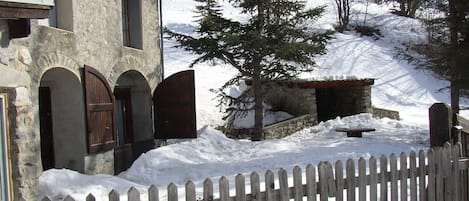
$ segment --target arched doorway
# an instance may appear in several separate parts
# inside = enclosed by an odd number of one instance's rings
[[[52,68],[44,73],[40,81],[39,94],[39,113],[40,125],[41,147],[41,153],[43,168],[45,170],[53,168],[66,168],[82,172],[84,171],[84,157],[86,154],[85,120],[83,90],[78,76],[66,69],[62,68]]]
[[[135,70],[131,70],[122,74],[117,80],[114,90],[114,94],[116,102],[116,117],[117,139],[117,147],[115,150],[115,171],[118,173],[128,168],[136,158],[153,147],[154,145],[152,119],[152,113],[151,90],[146,80],[142,74]]]

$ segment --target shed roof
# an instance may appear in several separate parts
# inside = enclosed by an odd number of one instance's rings
[[[374,83],[374,79],[368,78],[364,79],[358,79],[336,80],[304,80],[282,81],[276,81],[277,84],[286,86],[290,87],[301,88],[307,89],[305,88],[336,88],[345,87],[366,86],[373,85]],[[246,84],[248,85],[252,85],[252,80],[245,80]]]

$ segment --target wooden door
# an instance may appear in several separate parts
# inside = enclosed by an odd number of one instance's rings
[[[114,94],[116,102],[117,126],[118,145],[122,145],[126,144],[133,143],[133,128],[132,111],[131,92],[131,88],[115,88]]]
[[[85,99],[87,123],[87,131],[88,153],[95,153],[109,150],[115,147],[115,101],[114,96],[110,87],[103,75],[93,68],[85,65],[84,69]]]
[[[53,131],[52,112],[51,95],[51,91],[49,87],[39,87],[39,106],[40,128],[41,150],[41,158],[44,171],[45,170],[51,169],[55,167],[55,157],[54,150]]]
[[[155,134],[155,138],[160,139],[189,138],[196,138],[196,122],[195,99],[194,70],[188,70],[177,73],[169,77],[159,84],[155,90],[153,97],[155,119],[154,117]]]

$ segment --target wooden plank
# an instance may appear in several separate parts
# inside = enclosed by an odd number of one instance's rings
[[[451,150],[452,156],[451,158],[452,160],[451,179],[452,178],[451,188],[453,196],[453,200],[461,200],[460,191],[460,184],[459,186],[460,180],[459,168],[460,148],[460,144],[457,144],[452,147],[452,152]]]
[[[329,196],[328,195],[328,183],[327,164],[323,161],[318,164],[319,182],[319,188],[320,200],[323,201],[327,201]]]
[[[378,180],[377,169],[377,162],[375,157],[373,156],[371,156],[369,160],[369,172],[370,178],[369,176],[370,190],[369,198],[370,196],[370,201],[377,201],[377,194],[378,196],[377,187]]]
[[[285,169],[281,168],[278,172],[279,178],[279,183],[280,187],[279,191],[280,195],[280,200],[278,201],[289,201],[289,194],[288,181],[288,177],[287,172]]]
[[[400,174],[399,173],[400,187],[400,201],[407,201],[408,197],[407,189],[408,185],[407,178],[407,156],[403,151],[400,155],[399,160],[400,158],[400,166],[399,170]]]
[[[342,161],[338,160],[340,161],[336,161],[335,166],[335,170],[336,186],[336,190],[337,192],[336,197],[336,201],[343,201],[344,180],[343,169],[343,165]]]
[[[273,201],[277,200],[275,194],[275,187],[274,178],[274,174],[271,170],[267,170],[265,174],[265,181],[266,197],[266,201]]]
[[[427,200],[430,201],[435,201],[436,197],[435,196],[435,184],[436,180],[435,173],[435,154],[433,150],[434,149],[430,149],[427,154],[428,162],[427,170],[428,172],[428,179],[427,184],[428,182]]]
[[[348,159],[346,163],[346,172],[347,178],[345,184],[346,182],[347,194],[347,201],[355,201],[355,185],[356,187],[355,180],[355,167],[354,162],[352,159]]]
[[[167,188],[167,196],[168,201],[178,201],[178,191],[177,187],[174,183],[170,183]]]
[[[316,179],[316,168],[314,165],[308,164],[306,168],[306,193],[307,201],[316,201],[317,188]]]
[[[417,170],[416,153],[413,151],[411,151],[409,155],[410,171],[409,170],[410,183],[410,187],[409,185],[410,191],[410,200],[413,201],[417,201],[417,194],[418,190],[417,185]]]
[[[253,201],[257,201],[261,200],[260,182],[260,178],[258,174],[255,172],[254,172],[250,175],[251,189],[251,200]]]
[[[245,184],[245,178],[242,174],[238,174],[235,178],[235,182],[236,198],[235,200],[238,201],[246,201]]]
[[[330,162],[326,161],[327,170],[328,178],[328,196],[331,197],[336,197],[337,192],[336,191],[336,186],[334,178],[333,170],[332,166]]]
[[[426,193],[427,195],[426,188],[426,156],[425,151],[421,150],[419,152],[419,166],[418,170],[419,182],[418,186],[419,192],[419,200],[426,200]]]
[[[196,195],[195,184],[190,180],[186,182],[185,187],[185,195],[186,201],[196,201]]]
[[[435,153],[435,175],[436,179],[435,188],[435,192],[436,200],[438,200],[439,201],[444,199],[444,187],[443,176],[444,178],[443,171],[442,159],[443,149],[440,147],[436,147],[435,149],[434,147]]]
[[[118,192],[114,189],[109,193],[109,201],[118,201],[120,200],[120,196]]]
[[[364,158],[362,157],[361,156],[358,162],[358,177],[359,195],[359,200],[362,201],[366,201],[366,186],[367,182],[366,171],[366,162]]]
[[[151,201],[159,201],[159,192],[158,188],[154,185],[151,185],[148,190],[148,200]]]
[[[131,187],[128,192],[128,200],[135,201],[140,201],[140,193],[135,187]],[[178,200],[173,200],[176,201]]]
[[[451,109],[449,105],[444,103],[435,103],[429,108],[430,128],[430,146],[433,147],[443,146],[445,142],[449,141],[450,137],[452,122],[452,114]]]
[[[228,201],[230,200],[229,189],[229,183],[228,179],[224,176],[222,176],[219,181],[219,187],[220,197],[220,201]]]
[[[395,154],[393,152],[390,157],[390,182],[391,193],[390,191],[391,197],[391,201],[398,201],[398,184],[397,180],[398,180],[397,162],[397,158]]]
[[[452,197],[452,190],[450,187],[452,183],[451,170],[451,156],[452,156],[451,152],[452,150],[450,142],[446,142],[442,151],[442,165],[443,175],[444,195],[444,199],[447,200],[454,200]]]
[[[95,197],[90,193],[91,194],[88,194],[85,200],[88,201],[96,201]]]
[[[300,167],[299,166],[295,166],[293,170],[293,179],[294,187],[293,185],[294,191],[294,201],[303,201],[303,197],[304,193],[303,194],[302,177],[302,172]]]
[[[380,201],[387,201],[388,199],[388,180],[387,176],[388,170],[387,172],[388,164],[388,160],[386,156],[385,155],[381,155],[380,160],[380,174],[377,176],[379,176],[380,186]]]
[[[203,183],[203,200],[206,201],[212,201],[214,200],[213,193],[213,184],[212,180],[211,180],[207,178]]]

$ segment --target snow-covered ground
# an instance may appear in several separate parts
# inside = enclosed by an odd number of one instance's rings
[[[217,89],[236,73],[234,69],[224,65],[212,66],[201,64],[195,66],[198,139],[175,142],[167,146],[150,151],[137,159],[130,169],[118,176],[102,175],[84,175],[71,170],[55,169],[46,171],[40,176],[39,186],[40,196],[47,195],[54,199],[60,199],[69,194],[79,200],[83,200],[89,192],[104,201],[112,188],[124,195],[131,185],[144,192],[152,183],[160,187],[161,198],[166,199],[166,185],[173,182],[181,187],[187,180],[193,180],[199,189],[204,178],[217,179],[223,175],[232,180],[237,173],[249,174],[253,171],[263,174],[268,169],[276,170],[282,167],[289,170],[296,165],[304,166],[309,163],[316,164],[320,161],[332,161],[363,157],[367,158],[375,155],[405,152],[428,148],[428,107],[435,102],[449,102],[449,92],[439,92],[439,89],[446,87],[449,83],[434,78],[431,73],[415,70],[412,65],[396,56],[396,50],[404,48],[401,44],[412,41],[425,40],[424,27],[416,20],[397,16],[390,14],[391,5],[380,6],[372,3],[355,2],[352,7],[352,24],[363,23],[365,10],[368,10],[366,24],[375,26],[380,29],[383,37],[377,40],[369,37],[363,37],[352,31],[336,33],[327,48],[328,54],[316,58],[319,68],[311,74],[304,74],[301,78],[310,79],[314,77],[355,76],[376,79],[372,92],[372,103],[376,106],[400,111],[401,121],[373,118],[368,114],[363,114],[331,120],[301,131],[284,139],[255,142],[229,139],[212,127],[223,124],[222,116],[212,89]],[[163,0],[163,15],[164,25],[181,32],[190,33],[194,24],[193,11],[196,3],[191,0]],[[175,43],[165,40],[164,56],[166,77],[176,72],[186,69],[195,56],[179,49],[171,48]],[[327,5],[327,12],[311,27],[331,30],[337,18],[333,0],[321,0],[308,2],[309,6]],[[344,133],[335,132],[334,128],[348,126],[361,126],[376,128],[376,132],[365,133],[363,138],[346,138]],[[226,5],[225,15],[235,18],[240,17],[236,10]],[[469,105],[469,100],[463,100],[464,104]]]

